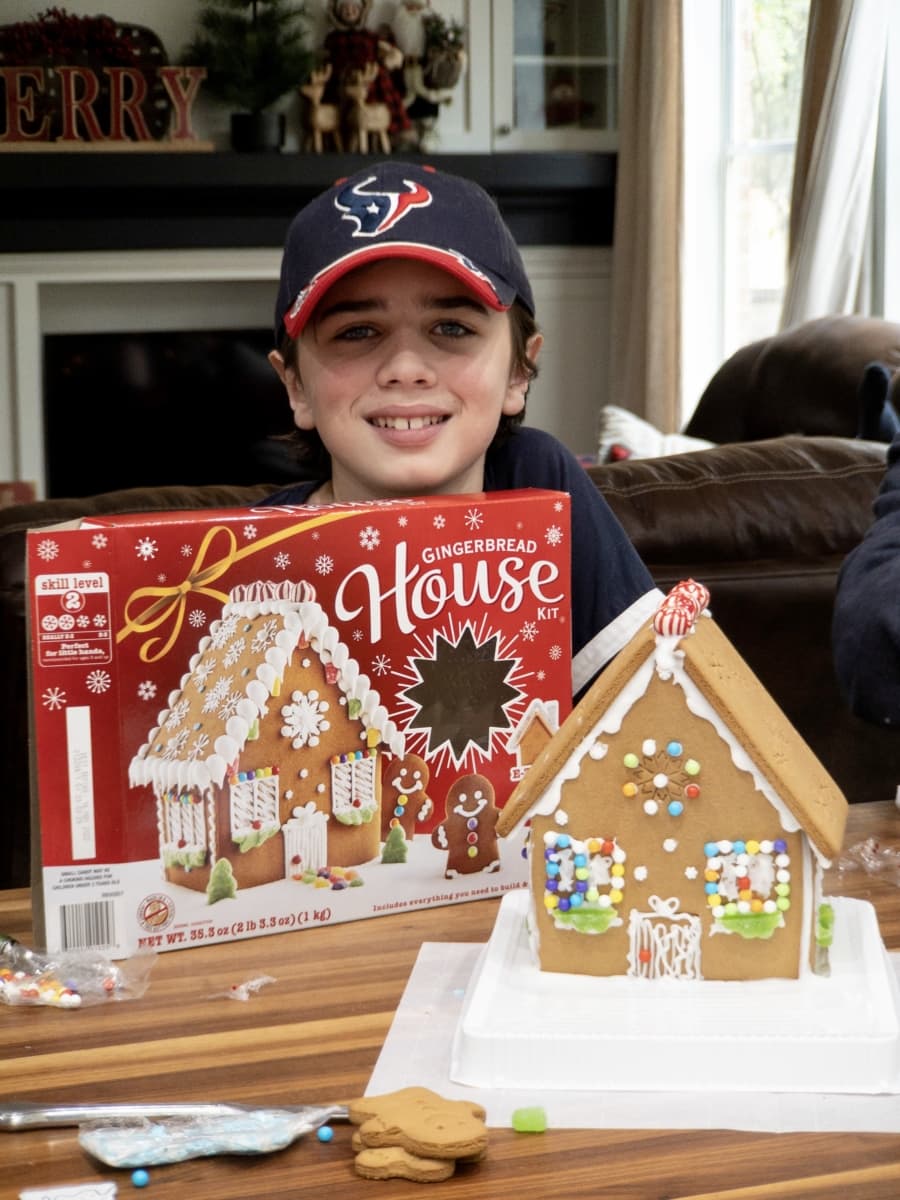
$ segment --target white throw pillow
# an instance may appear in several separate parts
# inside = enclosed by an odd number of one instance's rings
[[[606,405],[601,411],[598,462],[602,463],[634,457],[639,458],[656,457],[710,448],[716,443],[680,434],[664,434],[651,424],[630,411],[614,405]]]

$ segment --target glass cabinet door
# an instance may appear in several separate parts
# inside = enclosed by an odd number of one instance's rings
[[[494,149],[500,150],[615,150],[618,121],[618,70],[624,21],[623,0],[493,0]]]

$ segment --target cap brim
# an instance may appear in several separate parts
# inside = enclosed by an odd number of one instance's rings
[[[417,260],[433,265],[452,275],[472,291],[490,308],[497,311],[507,311],[517,296],[514,288],[453,251],[417,243],[387,242],[357,249],[339,259],[317,275],[297,296],[283,317],[284,328],[291,338],[299,337],[323,297],[334,284],[351,271],[370,262],[398,258]]]

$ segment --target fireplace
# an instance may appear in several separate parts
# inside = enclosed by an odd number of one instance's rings
[[[275,249],[223,251],[154,251],[5,256],[0,261],[0,314],[11,333],[8,350],[0,341],[0,380],[6,370],[10,461],[1,477],[35,480],[39,496],[81,496],[121,487],[170,483],[281,482],[288,469],[283,452],[270,438],[291,428],[291,414],[283,388],[265,358],[273,344],[272,322],[279,258]]]
[[[119,333],[52,333],[43,338],[43,412],[45,479],[47,496],[81,496],[128,487],[175,484],[280,482],[297,477],[288,448],[276,438],[291,428],[291,414],[284,388],[266,358],[273,342],[269,329],[137,331]]]

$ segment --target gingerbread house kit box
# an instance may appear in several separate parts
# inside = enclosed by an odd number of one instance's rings
[[[495,824],[508,794],[571,707],[569,497],[562,492],[528,491],[306,508],[174,512],[96,518],[28,534],[35,869],[36,941],[52,951],[101,947],[117,958],[145,949],[168,950],[485,897],[526,883],[522,854],[496,837]]]

